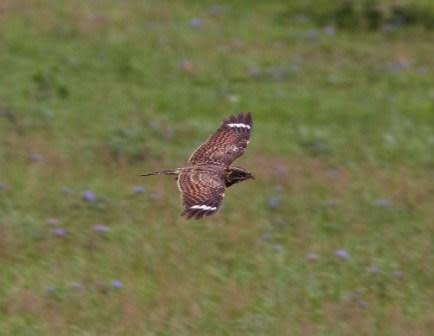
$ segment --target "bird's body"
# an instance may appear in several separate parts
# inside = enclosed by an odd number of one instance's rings
[[[209,216],[217,211],[223,199],[225,188],[229,187],[234,184],[254,177],[246,170],[239,167],[231,166],[231,163],[241,155],[249,142],[252,125],[251,113],[232,116],[224,120],[222,124],[216,132],[204,143],[195,150],[189,159],[190,165],[185,167],[148,173],[142,176],[146,176],[162,174],[167,175],[175,175],[178,187],[180,191],[184,210],[182,214],[188,218],[194,218],[198,219],[204,216]]]

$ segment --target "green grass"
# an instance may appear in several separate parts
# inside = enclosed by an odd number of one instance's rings
[[[14,1],[0,7],[0,181],[6,185],[0,192],[0,335],[429,335],[434,324],[434,233],[433,228],[434,206],[434,32],[414,24],[391,31],[339,30],[330,36],[308,18],[280,19],[295,9],[284,2],[199,2],[121,1]],[[214,216],[198,222],[181,219],[178,191],[172,178],[139,178],[144,171],[182,166],[192,150],[216,128],[224,116],[243,111],[252,111],[255,124],[251,144],[239,163],[253,172],[257,180],[236,186],[227,192],[223,208]],[[66,237],[56,237],[47,221],[56,217]],[[92,190],[99,200],[89,205],[80,198],[82,190]],[[105,236],[94,231],[92,226],[101,222],[111,229]],[[340,248],[348,252],[348,261],[334,255]],[[132,194],[135,185],[144,185],[145,194]],[[202,19],[201,27],[190,27],[193,17]],[[122,289],[112,288],[113,279],[122,281]],[[42,157],[41,162],[28,160],[34,152]],[[422,4],[432,9],[427,1],[405,1],[411,4]],[[61,192],[65,186],[73,190],[68,194]],[[376,265],[380,272],[368,271]]]

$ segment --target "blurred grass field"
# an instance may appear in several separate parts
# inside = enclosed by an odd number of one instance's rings
[[[342,1],[231,1],[217,3],[205,1],[90,1],[20,0],[0,2],[0,315],[0,335],[431,335],[434,324],[434,34],[429,22],[434,7],[430,1],[400,1],[407,6],[418,9],[425,21],[390,19],[373,28],[359,20],[333,21],[329,15]],[[145,179],[137,176],[145,171],[182,166],[194,148],[212,133],[226,115],[250,110],[254,117],[253,138],[246,153],[237,163],[253,172],[257,180],[237,185],[227,192],[223,208],[214,216],[201,221],[187,221],[179,216],[181,209],[174,179],[159,177]],[[377,7],[390,12],[391,1],[383,1]]]

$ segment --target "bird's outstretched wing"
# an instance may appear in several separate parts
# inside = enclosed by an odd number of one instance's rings
[[[184,170],[179,175],[177,181],[178,187],[181,193],[181,199],[184,210],[182,214],[184,216],[188,219],[193,218],[198,219],[204,216],[209,216],[217,211],[223,199],[225,187],[223,173],[223,168],[219,167],[215,167],[215,171],[211,170],[193,169]]]
[[[236,159],[242,155],[249,142],[249,140],[252,128],[252,117],[250,113],[240,114],[231,116],[225,119],[222,124],[212,136],[208,138],[208,140],[197,148],[189,158],[189,162],[194,165],[196,164],[207,163],[223,164],[224,166],[228,166]]]

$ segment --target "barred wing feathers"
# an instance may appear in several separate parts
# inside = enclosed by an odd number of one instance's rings
[[[215,171],[198,169],[190,169],[182,171],[179,175],[177,181],[178,187],[181,193],[181,199],[184,210],[182,215],[187,217],[187,219],[192,218],[198,219],[212,214],[216,212],[220,206],[224,196],[225,187],[223,173],[223,168],[215,167]]]
[[[196,164],[207,163],[223,164],[224,166],[228,166],[235,160],[242,155],[249,142],[249,140],[252,128],[252,117],[250,113],[240,114],[231,116],[225,119],[222,124],[210,138],[196,149],[189,159],[189,162],[194,165]]]

